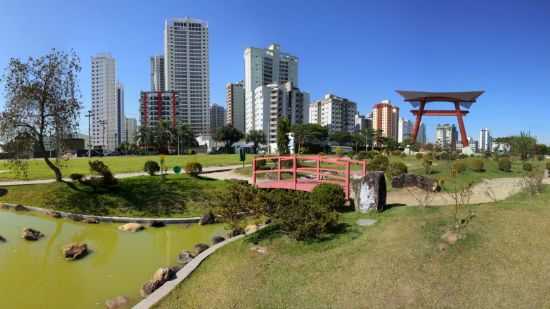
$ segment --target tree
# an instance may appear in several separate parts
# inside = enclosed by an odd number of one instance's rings
[[[217,141],[224,142],[224,147],[226,152],[229,153],[231,152],[231,145],[239,141],[243,136],[243,134],[238,130],[232,126],[225,126],[223,127],[218,129],[215,134],[214,139]]]
[[[176,135],[179,141],[179,147],[180,147],[184,150],[187,148],[197,147],[198,143],[191,129],[188,125],[184,124],[179,127],[178,127],[176,131]]]
[[[374,144],[378,147],[382,146],[384,143],[384,138],[383,131],[380,129],[378,129],[373,131],[373,136]]]
[[[277,128],[277,132],[276,137],[277,147],[279,154],[287,154],[290,152],[289,149],[289,141],[288,132],[289,134],[291,128],[289,120],[285,117],[278,119]]]
[[[306,145],[307,143],[310,147],[314,145],[321,146],[327,143],[328,135],[328,129],[318,124],[306,123],[308,124],[297,124],[292,127],[292,131],[294,134],[295,142],[297,146],[297,153],[303,153],[305,144]]]
[[[263,131],[259,130],[251,130],[246,136],[246,141],[247,143],[252,142],[254,146],[254,152],[257,153],[257,149],[259,144],[263,144],[266,143],[265,134],[264,136]]]
[[[334,142],[338,144],[338,145],[342,145],[344,146],[349,144],[352,143],[352,136],[350,133],[346,132],[334,132],[330,134],[329,139],[329,140]]]
[[[353,147],[354,152],[359,152],[359,149],[364,147],[368,144],[366,144],[367,140],[363,133],[361,132],[356,132],[351,135],[351,140]]]
[[[48,54],[36,58],[30,57],[26,62],[15,58],[11,58],[1,80],[5,83],[6,103],[0,117],[0,134],[4,140],[11,140],[18,136],[24,136],[29,139],[31,143],[44,159],[47,166],[54,172],[56,181],[62,182],[62,174],[59,164],[63,149],[63,141],[67,136],[76,131],[78,117],[81,106],[79,100],[80,96],[77,75],[81,70],[79,57],[73,52],[69,54],[64,52],[53,49]],[[53,163],[46,153],[46,143],[52,145],[58,158]],[[13,162],[20,167],[23,163],[17,152]]]

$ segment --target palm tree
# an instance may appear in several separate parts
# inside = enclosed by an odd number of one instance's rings
[[[262,130],[251,130],[246,136],[246,141],[247,143],[252,142],[253,144],[254,149],[254,153],[257,153],[257,149],[259,144],[265,144],[266,142],[265,135],[264,135]]]

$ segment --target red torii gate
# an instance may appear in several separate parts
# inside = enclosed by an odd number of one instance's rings
[[[417,136],[421,123],[423,115],[430,116],[456,116],[461,136],[462,143],[465,148],[469,146],[466,130],[464,124],[463,117],[467,115],[469,111],[460,109],[462,107],[469,109],[479,96],[485,92],[483,91],[455,92],[430,92],[397,90],[396,92],[404,98],[404,101],[409,102],[414,107],[419,107],[410,111],[416,116],[416,121],[413,129],[412,136],[413,141],[416,142]],[[428,102],[449,102],[454,103],[455,109],[453,110],[426,110],[425,107]]]

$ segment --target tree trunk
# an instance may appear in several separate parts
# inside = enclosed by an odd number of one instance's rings
[[[44,159],[49,168],[53,170],[55,174],[56,183],[57,182],[63,182],[62,175],[60,168],[58,167],[53,163],[50,160],[46,153],[44,153]]]

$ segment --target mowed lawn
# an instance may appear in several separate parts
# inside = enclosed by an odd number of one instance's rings
[[[196,155],[165,156],[165,164],[166,168],[171,169],[176,165],[183,168],[186,163],[195,161],[201,163],[203,167],[214,166],[236,165],[240,163],[238,154],[194,154]],[[153,156],[124,156],[102,157],[92,157],[91,160],[99,160],[107,164],[113,173],[143,172],[144,162],[151,160],[156,161],[160,163],[160,155]],[[89,159],[87,157],[75,158],[77,159],[63,160],[61,163],[63,173],[66,178],[73,173],[90,174],[89,164],[88,166]],[[29,160],[28,179],[47,179],[54,178],[53,172],[48,168],[43,159]],[[1,161],[0,168],[6,172],[0,173],[0,180],[21,179],[24,177],[18,176],[8,169],[6,161]],[[248,162],[251,156],[247,156]]]
[[[107,191],[95,192],[88,187],[77,184],[78,192],[63,183],[56,183],[32,185],[12,186],[4,187],[8,191],[6,195],[0,197],[0,202],[13,203],[83,214],[110,216],[153,217],[180,217],[201,216],[209,210],[209,201],[227,187],[228,182],[202,177],[195,178],[187,175],[168,175],[163,182],[159,176],[144,176],[120,179],[119,185]]]
[[[282,235],[272,235],[257,244],[266,248],[267,254],[260,254],[252,250],[254,239],[241,240],[224,247],[204,262],[191,277],[179,285],[157,308],[546,308],[550,307],[550,240],[550,188],[546,187],[546,193],[534,198],[521,194],[505,201],[475,207],[476,216],[467,228],[467,237],[445,251],[439,250],[440,236],[448,229],[452,216],[452,207],[422,208],[404,207],[391,209],[381,214],[369,216],[380,220],[372,227],[359,227],[353,223],[360,216],[353,213],[345,214],[345,219],[350,225],[347,232],[326,241],[309,243],[295,242]]]

